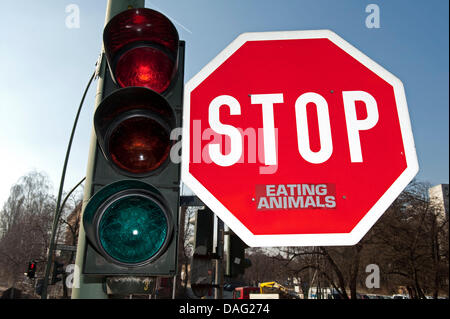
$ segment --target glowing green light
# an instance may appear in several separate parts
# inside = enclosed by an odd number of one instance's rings
[[[99,224],[98,233],[101,245],[107,254],[120,262],[130,264],[143,262],[149,259],[157,253],[163,245],[166,240],[168,229],[166,216],[160,206],[153,201],[146,197],[137,195],[128,195],[117,200],[107,207],[101,218]]]

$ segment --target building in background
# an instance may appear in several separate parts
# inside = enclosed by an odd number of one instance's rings
[[[437,209],[439,209],[439,213],[438,218],[442,220],[448,219],[449,207],[449,184],[440,184],[430,188],[428,192],[430,201],[431,204],[436,206]]]

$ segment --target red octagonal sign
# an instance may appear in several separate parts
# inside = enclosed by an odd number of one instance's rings
[[[359,241],[418,172],[418,165],[404,90],[401,81],[334,33],[328,30],[250,33],[242,34],[186,84],[184,109],[182,178],[184,183],[238,235],[250,246],[283,246],[352,245]]]

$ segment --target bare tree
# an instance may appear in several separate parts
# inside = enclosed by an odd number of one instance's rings
[[[421,182],[413,181],[390,207],[365,237],[364,254],[361,258],[363,264],[375,263],[379,266],[383,274],[382,278],[385,291],[396,292],[399,287],[405,287],[412,298],[423,298],[432,292],[437,297],[439,291],[443,289],[448,279],[448,273],[443,270],[448,267],[448,240],[443,240],[448,232],[448,221],[438,219],[436,209],[430,203],[427,197],[428,184]]]
[[[283,271],[285,270],[282,265],[286,262],[285,258],[279,254],[274,256],[275,251],[271,251],[263,248],[250,248],[246,250],[246,258],[249,258],[251,262],[251,266],[247,268],[242,279],[250,284],[257,287],[259,283],[271,281],[275,281],[286,282],[292,274]]]
[[[39,266],[43,266],[47,251],[50,232],[51,222],[55,207],[55,200],[50,192],[52,187],[48,177],[42,172],[33,171],[28,174],[20,178],[18,182],[12,186],[9,197],[0,212],[0,264],[2,279],[13,286],[24,278],[24,273],[30,260],[35,260]]]

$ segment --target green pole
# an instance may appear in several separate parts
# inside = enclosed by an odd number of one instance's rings
[[[84,261],[84,256],[86,245],[86,238],[81,217],[80,222],[75,267],[71,299],[105,299],[108,297],[103,288],[104,278],[94,277],[89,277],[82,274],[82,269]],[[87,169],[84,196],[83,200],[82,215],[88,201],[92,195],[92,182],[96,150],[97,140],[94,129],[92,129],[90,146]],[[105,27],[112,17],[121,12],[131,8],[139,8],[145,6],[145,0],[108,0],[107,4],[105,20]],[[98,82],[95,103],[95,108],[99,105],[103,98],[103,93],[104,79],[107,66],[106,61],[102,58],[100,63],[98,77]]]

